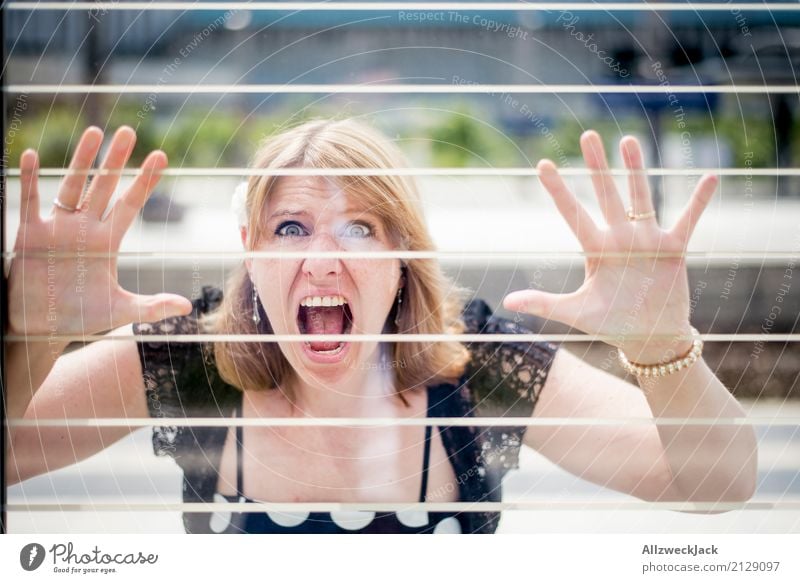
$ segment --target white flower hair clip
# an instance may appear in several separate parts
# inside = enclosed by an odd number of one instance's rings
[[[234,191],[231,202],[231,209],[237,221],[238,226],[242,227],[247,225],[247,217],[246,202],[248,187],[248,181],[243,181],[237,185]]]

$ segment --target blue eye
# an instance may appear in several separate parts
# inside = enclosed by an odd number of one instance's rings
[[[347,237],[360,238],[368,238],[374,235],[372,227],[368,224],[363,222],[353,222],[346,226],[342,234]]]
[[[295,221],[287,221],[280,224],[276,230],[275,234],[282,237],[298,237],[308,235],[308,233],[302,225]]]

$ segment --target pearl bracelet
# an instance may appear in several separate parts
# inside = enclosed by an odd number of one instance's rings
[[[684,356],[668,363],[648,365],[635,363],[631,362],[621,350],[618,350],[618,355],[621,365],[625,371],[634,376],[648,378],[665,376],[686,368],[688,368],[698,360],[702,353],[704,343],[697,330],[693,327],[690,328],[694,337],[692,347],[688,353]]]

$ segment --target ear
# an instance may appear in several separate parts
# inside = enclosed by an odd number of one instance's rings
[[[242,243],[243,249],[247,250],[247,226],[240,226],[240,235]],[[248,272],[250,272],[251,266],[251,261],[248,257],[245,261],[245,264],[247,268]]]

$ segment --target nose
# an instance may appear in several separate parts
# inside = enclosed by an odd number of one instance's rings
[[[342,267],[342,261],[337,257],[315,257],[303,259],[302,270],[304,274],[315,280],[323,280],[328,277],[332,276],[337,276],[341,273]],[[312,240],[308,246],[306,251],[313,252],[325,252],[329,253],[334,252],[341,251],[336,239],[332,234],[323,232],[312,236]]]

